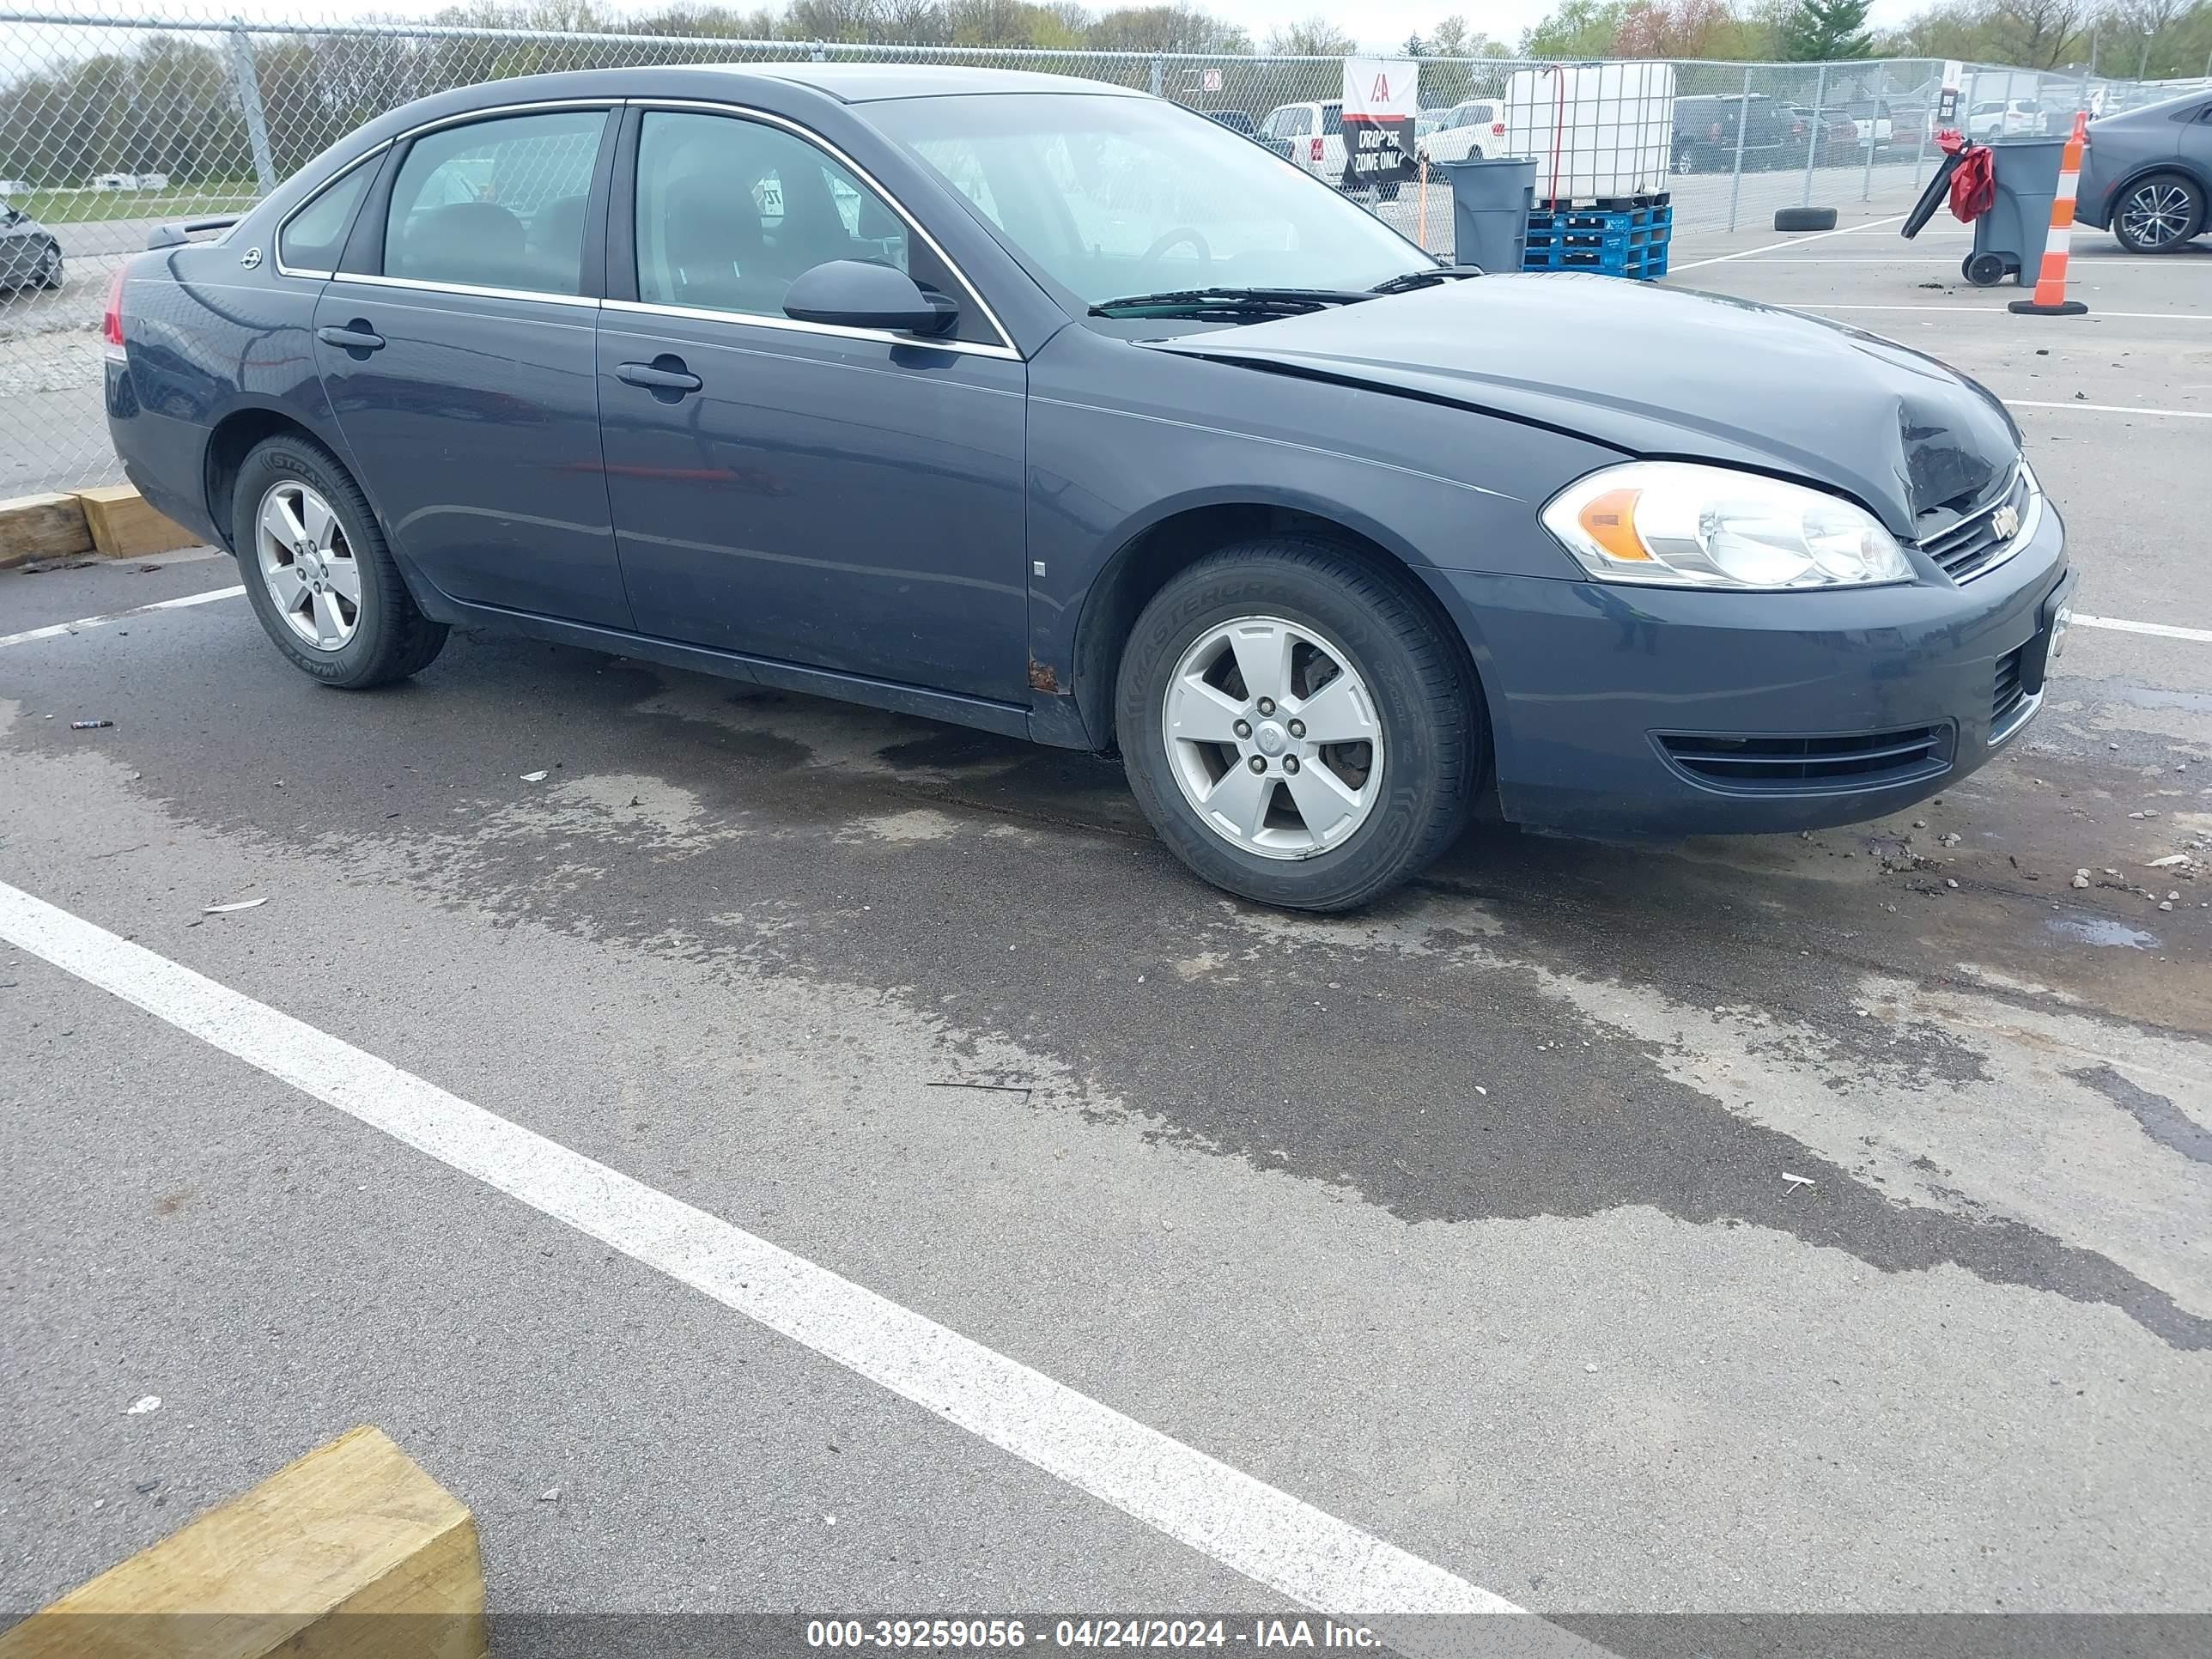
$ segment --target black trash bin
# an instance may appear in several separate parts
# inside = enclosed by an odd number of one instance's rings
[[[1994,194],[1990,210],[1973,222],[1973,247],[1962,262],[1962,275],[1975,286],[1991,286],[2010,275],[2027,286],[2033,285],[2028,271],[2039,270],[2048,234],[2066,140],[2056,137],[1994,141],[1988,145],[1994,166]]]
[[[1451,187],[1454,205],[1455,262],[1494,272],[1517,272],[1522,270],[1536,164],[1532,158],[1487,158],[1437,162]]]

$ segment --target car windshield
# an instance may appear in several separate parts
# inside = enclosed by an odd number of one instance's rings
[[[1222,287],[1361,290],[1407,271],[1435,268],[1431,257],[1326,185],[1214,123],[1170,103],[1127,96],[1016,94],[891,100],[866,106],[866,118],[958,189],[1036,267],[1086,306],[1137,293]]]

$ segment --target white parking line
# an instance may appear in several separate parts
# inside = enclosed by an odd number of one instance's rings
[[[2002,307],[1965,305],[1863,304],[1810,303],[1786,307],[1816,315],[1827,312],[1940,313],[1957,317],[2021,320],[2013,313]],[[2148,313],[2104,310],[2093,307],[2087,316],[2118,319],[2195,322],[2212,321],[2212,312]]]
[[[2102,617],[2075,612],[2070,617],[2071,624],[2144,635],[2212,643],[2212,629],[2195,629],[2175,625]]]
[[[1347,1614],[1522,1613],[1516,1605],[798,1255],[468,1102],[358,1048],[3,882],[0,885],[1,939],[767,1326],[1262,1584],[1320,1611]],[[1532,1617],[1514,1632],[1548,1654],[1590,1656],[1604,1651]]]
[[[1852,234],[1881,226],[1900,222],[1908,215],[1899,213],[1887,217],[1826,231],[1800,235],[1746,250],[1671,266],[1668,275],[1711,264],[1749,258],[1778,249],[1797,246],[1832,237]]]
[[[0,647],[70,635],[151,612],[201,605],[244,596],[246,590],[243,586],[235,586],[148,604],[115,613],[96,616],[0,636]]]
[[[2094,412],[2106,412],[2175,418],[2212,419],[2212,411],[2160,409],[2136,406],[2105,405],[2081,401],[2045,401],[2008,398],[2004,399],[2007,406]]]

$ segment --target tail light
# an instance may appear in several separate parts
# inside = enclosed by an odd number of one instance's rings
[[[1324,140],[1319,137],[1310,139],[1310,159],[1316,163],[1322,161],[1324,154]]]
[[[111,279],[103,322],[104,356],[120,358],[125,353],[122,317],[122,304],[125,277],[125,267],[118,266]]]
[[[1709,142],[1718,143],[1722,139],[1723,135],[1723,125],[1717,121],[1712,123],[1709,130]]]
[[[1493,137],[1503,138],[1506,134],[1507,130],[1506,125],[1503,121],[1496,121],[1492,124],[1491,131]]]

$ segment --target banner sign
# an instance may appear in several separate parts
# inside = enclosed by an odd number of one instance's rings
[[[1944,63],[1941,88],[1936,112],[1936,125],[1940,129],[1949,129],[1956,126],[1964,76],[1964,65],[1960,61],[1953,60]]]
[[[1414,121],[1418,110],[1419,60],[1409,58],[1346,58],[1343,66],[1342,135],[1346,156],[1346,184],[1394,184],[1413,176],[1417,169]]]

